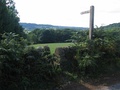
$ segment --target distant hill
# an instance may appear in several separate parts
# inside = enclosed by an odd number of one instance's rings
[[[85,30],[89,28],[84,27],[79,27],[65,26],[58,26],[46,24],[42,24],[28,23],[20,23],[21,26],[25,29],[31,31],[37,28],[40,29],[63,29],[67,28],[77,30]]]
[[[114,24],[110,24],[106,26],[101,26],[106,29],[115,28],[120,28],[120,23],[112,23]]]

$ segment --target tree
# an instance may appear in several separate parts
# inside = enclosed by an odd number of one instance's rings
[[[54,30],[45,30],[42,34],[40,40],[41,38],[41,42],[44,43],[48,43],[55,42],[55,37]]]
[[[16,9],[15,8],[15,2],[14,4],[13,0],[0,0],[0,34],[3,34],[5,32],[12,32],[18,34],[20,34],[20,36],[25,36],[22,34],[24,34],[22,26],[19,25],[19,17],[17,15],[18,13]]]
[[[42,34],[44,30],[42,29],[36,29],[32,31],[27,34],[27,38],[28,42],[32,44],[35,43],[40,43],[40,39]]]

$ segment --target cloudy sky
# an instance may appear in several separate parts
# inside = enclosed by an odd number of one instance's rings
[[[20,21],[21,22],[33,23],[42,24],[63,25],[61,26],[76,26],[85,27],[89,27],[89,14],[80,15],[82,14],[79,14],[83,11],[89,10],[91,5],[94,5],[95,9],[95,19],[94,24],[98,26],[100,26],[107,25],[112,23],[116,23],[120,22],[120,0],[14,0],[14,1],[16,4],[16,8],[19,13]]]

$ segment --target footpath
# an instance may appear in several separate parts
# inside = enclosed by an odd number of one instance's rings
[[[67,84],[61,89],[59,90],[120,90],[120,73],[115,73],[117,74],[108,75],[110,76],[107,75],[103,77],[103,76],[98,79],[94,80],[82,81],[79,82],[81,83],[77,82],[70,82]]]

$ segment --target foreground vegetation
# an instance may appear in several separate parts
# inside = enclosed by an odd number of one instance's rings
[[[115,71],[119,71],[120,67],[120,55],[119,57],[120,51],[120,44],[119,46],[120,38],[120,34],[119,30],[115,29],[111,30],[106,30],[98,29],[94,32],[94,36],[95,35],[93,40],[88,40],[87,38],[83,41],[82,35],[80,38],[76,34],[76,40],[75,44],[71,46],[63,52],[65,57],[63,61],[60,57],[55,56],[55,55],[50,53],[50,51],[49,47],[45,49],[39,49],[41,48],[36,49],[33,47],[27,47],[27,40],[13,33],[5,33],[2,35],[2,39],[0,45],[0,80],[1,78],[0,85],[0,89],[3,90],[29,90],[34,89],[39,90],[37,89],[42,89],[46,90],[47,89],[51,90],[56,88],[61,87],[61,85],[70,80],[76,79],[79,78],[92,78],[99,77],[101,74],[115,72]]]
[[[58,72],[59,74],[59,70],[57,69],[57,65],[54,64],[55,59],[54,58],[51,54],[50,56],[50,51],[45,51],[47,50],[42,51],[42,52],[31,47],[26,47],[26,40],[23,40],[25,39],[19,37],[19,36],[12,33],[8,34],[9,33],[6,33],[2,35],[3,40],[1,40],[0,49],[0,89],[3,90],[27,90],[41,88],[45,89],[48,88],[52,88],[52,87],[57,84],[53,84],[56,83],[56,76]]]

